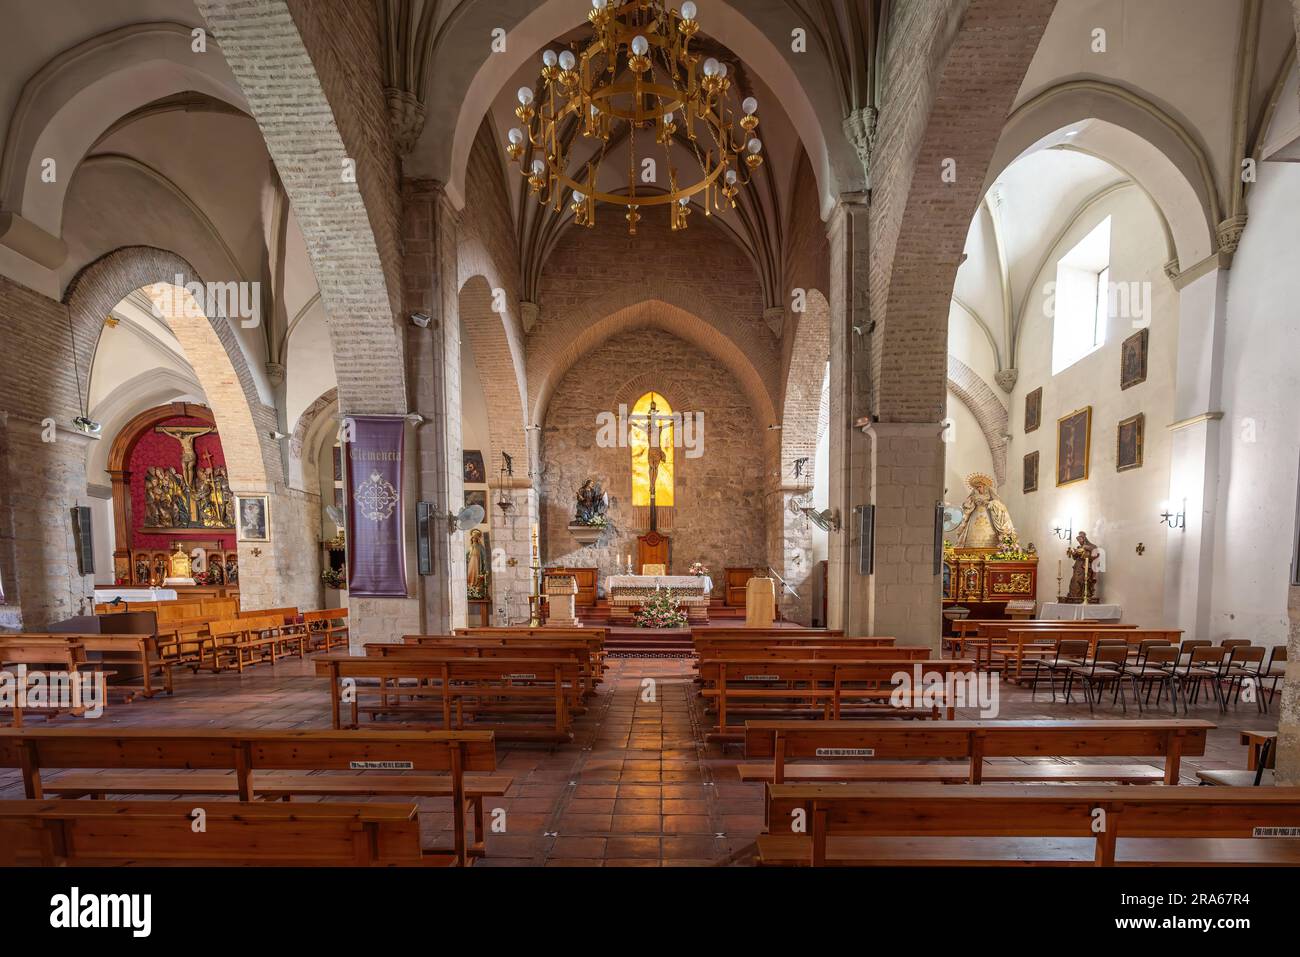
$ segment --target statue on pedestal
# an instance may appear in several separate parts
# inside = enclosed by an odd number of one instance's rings
[[[1016,540],[1016,532],[1008,511],[996,494],[993,478],[983,473],[972,473],[966,480],[971,491],[961,507],[963,519],[954,530],[954,543],[957,547],[978,548],[996,548],[1007,535]]]
[[[1073,562],[1073,566],[1068,593],[1062,600],[1068,603],[1096,603],[1099,599],[1097,576],[1094,565],[1100,554],[1100,549],[1089,540],[1085,532],[1081,531],[1076,536],[1077,547],[1067,547],[1066,554]]]

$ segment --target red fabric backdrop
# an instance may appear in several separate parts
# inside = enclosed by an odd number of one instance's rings
[[[175,534],[147,534],[142,531],[146,511],[143,482],[150,467],[172,467],[179,473],[181,469],[181,446],[174,438],[149,430],[142,434],[129,458],[131,508],[132,524],[131,531],[132,547],[136,549],[170,549],[173,542],[179,539],[198,539],[208,541],[218,540],[222,550],[235,550],[236,538],[233,531],[222,533],[213,530],[197,529]],[[224,456],[218,433],[212,433],[199,437],[194,444],[197,459],[196,468],[205,467],[204,453],[211,453],[213,466],[225,466]],[[159,427],[193,426],[204,427],[211,424],[198,418],[177,416],[158,423]]]

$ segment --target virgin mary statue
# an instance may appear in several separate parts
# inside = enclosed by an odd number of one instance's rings
[[[962,506],[963,519],[954,531],[955,545],[959,547],[985,548],[998,547],[1005,536],[1016,537],[1016,532],[1008,511],[995,492],[993,479],[985,473],[973,473],[966,478],[970,491]]]

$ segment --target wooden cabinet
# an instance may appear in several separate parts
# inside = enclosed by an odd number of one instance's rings
[[[756,570],[752,565],[743,567],[728,567],[724,569],[724,606],[744,608],[746,604],[746,588],[750,579],[756,576]]]
[[[573,577],[577,581],[578,590],[575,600],[575,607],[583,607],[594,608],[597,603],[597,593],[598,569],[594,567],[557,567],[545,569],[545,576],[562,575]]]

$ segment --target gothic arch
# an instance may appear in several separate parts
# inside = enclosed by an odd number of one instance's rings
[[[259,401],[247,360],[227,319],[217,316],[190,317],[181,315],[164,317],[177,337],[202,387],[222,438],[232,486],[238,492],[265,490],[282,477],[279,451],[269,434],[276,429],[275,413]],[[187,261],[172,253],[151,247],[123,247],[102,257],[82,270],[69,285],[65,297],[74,335],[77,363],[88,370],[103,326],[103,319],[127,294],[155,283],[175,283],[179,276],[184,283],[203,282]]]
[[[996,482],[1000,486],[1005,482],[1006,476],[1009,424],[1009,413],[992,388],[972,369],[956,357],[948,355],[948,390],[967,407],[979,424],[991,452]]]
[[[320,435],[323,430],[330,429],[336,432],[339,415],[338,389],[333,388],[320,395],[300,414],[289,439],[290,465],[290,485],[303,489],[309,494],[320,494],[317,464],[317,453],[320,443]]]

